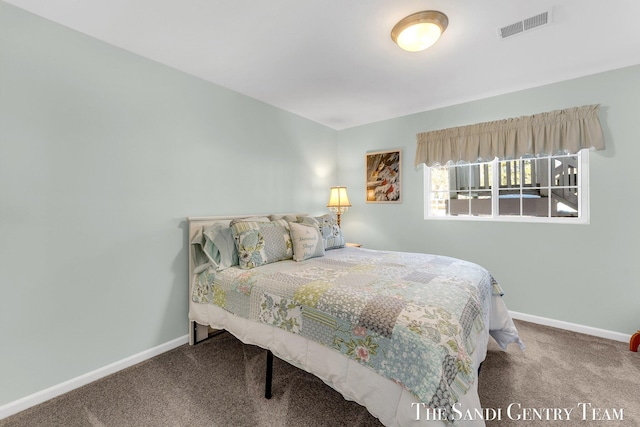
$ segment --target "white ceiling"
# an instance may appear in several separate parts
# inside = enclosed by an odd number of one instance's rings
[[[9,3],[98,39],[339,130],[386,119],[640,63],[639,0],[342,0],[4,0]],[[438,43],[428,50],[418,53],[404,52],[391,41],[390,32],[396,21],[414,12],[431,9],[441,11],[449,17],[449,26]],[[549,10],[553,11],[551,24],[504,40],[498,38],[496,29]]]

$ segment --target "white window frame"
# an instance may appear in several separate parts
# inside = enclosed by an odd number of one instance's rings
[[[493,183],[491,191],[492,197],[492,214],[480,216],[470,215],[432,215],[431,210],[431,168],[423,165],[424,183],[424,220],[467,221],[516,222],[539,223],[587,224],[590,222],[589,195],[589,149],[583,149],[577,153],[579,168],[577,175],[578,203],[578,217],[550,217],[518,215],[496,215],[499,199],[499,173],[493,173]],[[496,158],[493,161],[495,171],[500,160]]]

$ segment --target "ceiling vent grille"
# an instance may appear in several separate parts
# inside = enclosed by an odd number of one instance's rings
[[[539,14],[500,28],[497,30],[499,38],[504,39],[548,24],[551,22],[551,10],[549,10]]]

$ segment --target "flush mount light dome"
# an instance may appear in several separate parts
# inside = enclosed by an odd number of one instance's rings
[[[448,26],[448,17],[439,11],[421,11],[408,16],[399,21],[392,30],[391,37],[398,46],[406,51],[415,52],[426,49],[435,43]]]

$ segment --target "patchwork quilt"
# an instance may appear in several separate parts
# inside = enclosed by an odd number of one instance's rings
[[[451,414],[452,405],[474,384],[477,369],[470,357],[476,349],[475,337],[489,323],[489,307],[492,293],[502,295],[502,290],[487,270],[476,264],[449,257],[425,254],[378,251],[350,248],[327,251],[325,256],[298,262],[286,260],[247,270],[234,267],[218,272],[213,269],[205,270],[197,276],[192,295],[193,302],[215,304],[236,315],[280,328],[305,337],[331,348],[404,386],[430,407]]]

